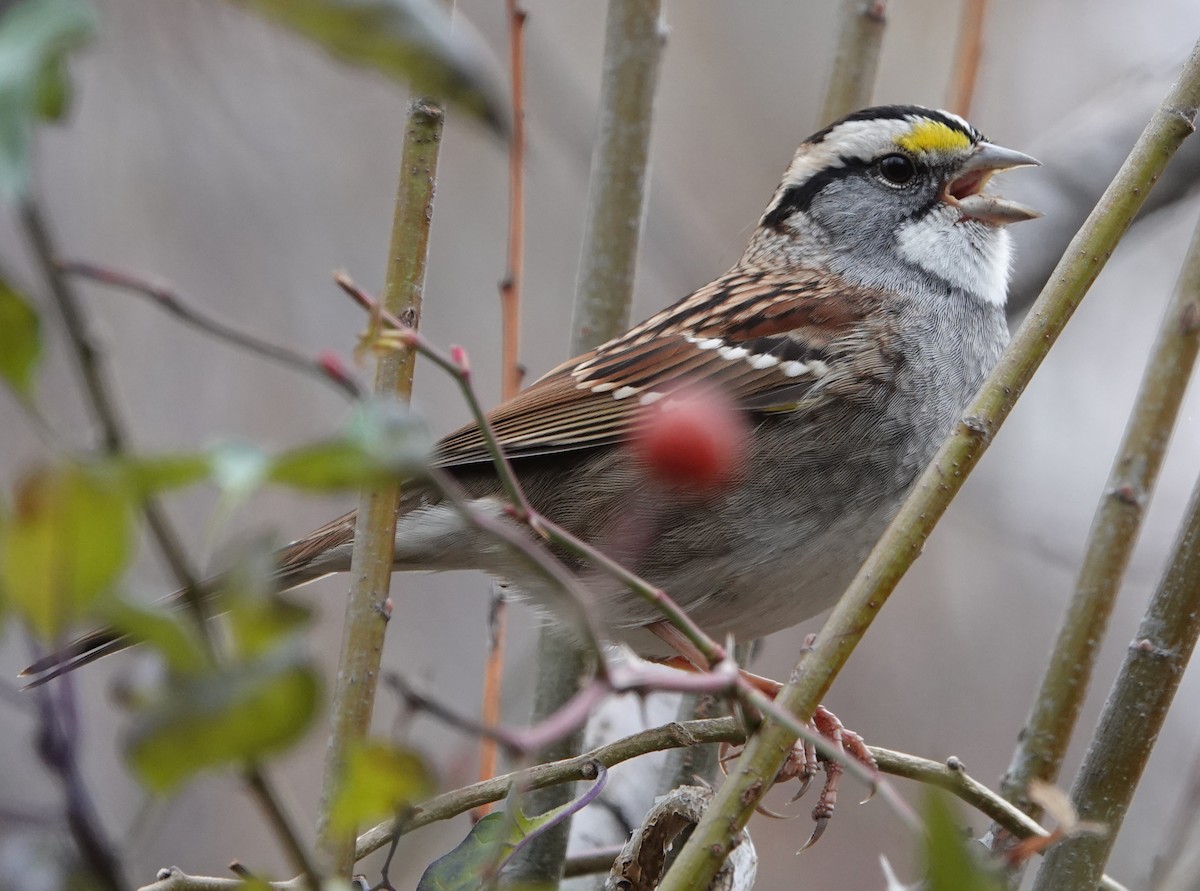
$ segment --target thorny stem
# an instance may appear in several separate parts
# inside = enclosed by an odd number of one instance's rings
[[[1198,225],[1146,366],[1135,404],[1093,521],[1076,585],[1028,720],[1001,788],[1002,794],[1036,819],[1041,815],[1026,795],[1032,779],[1055,783],[1091,681],[1096,658],[1148,506],[1200,346],[1200,229]]]
[[[776,702],[799,718],[807,720],[909,566],[914,562],[931,530],[978,461],[1103,266],[1175,150],[1191,132],[1200,95],[1200,43],[1191,54],[1180,79],[1158,109],[1120,171],[1074,240],[1018,333],[953,432],[948,437],[828,618],[812,651],[802,657]],[[790,728],[769,721],[752,739],[660,887],[660,891],[680,891],[709,885],[778,771],[795,739]]]
[[[330,818],[348,749],[366,734],[371,718],[388,614],[384,607],[390,589],[399,485],[395,483],[362,492],[358,507],[351,565],[351,585],[347,601],[338,671],[333,694],[330,737],[325,758],[317,833],[317,845],[322,867],[331,875],[349,877],[353,861],[353,836],[335,829]],[[414,99],[410,105],[401,159],[382,306],[415,329],[420,315],[444,113],[440,106],[427,99]],[[382,354],[377,361],[374,390],[381,397],[409,401],[416,355],[411,349]]]

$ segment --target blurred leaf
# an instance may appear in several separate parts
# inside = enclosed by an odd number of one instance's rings
[[[233,0],[237,3],[298,33],[322,46],[333,56],[348,63],[373,68],[394,79],[409,82],[414,93],[446,101],[481,119],[497,132],[505,133],[507,117],[493,63],[484,42],[460,19],[453,22],[448,8],[437,0]]]
[[[256,657],[275,647],[307,623],[311,617],[311,610],[280,595],[277,590],[275,549],[270,538],[260,536],[246,546],[223,575],[223,583],[215,593],[218,608],[226,612],[235,654],[241,658]]]
[[[339,790],[332,809],[331,820],[334,826],[348,832],[368,821],[393,815],[406,806],[420,801],[432,795],[436,787],[430,770],[422,756],[414,751],[383,742],[364,741],[349,752]]]
[[[143,497],[167,490],[189,486],[206,479],[213,473],[213,460],[209,455],[198,453],[181,453],[169,455],[126,457],[119,460],[118,468],[135,496]]]
[[[243,495],[255,489],[265,481],[271,468],[271,460],[259,447],[247,443],[237,442],[219,444],[210,451],[210,459],[212,479],[224,491],[238,495]]]
[[[148,645],[161,655],[171,670],[181,675],[199,674],[211,665],[210,661],[193,622],[179,610],[158,606],[142,606],[116,601],[105,610],[105,616],[112,626],[139,642]]]
[[[927,797],[924,817],[927,830],[925,855],[926,891],[1002,891],[1004,886],[998,877],[987,870],[980,861],[985,849],[978,845],[979,856],[974,856],[967,839],[952,809],[947,795],[932,789]]]
[[[126,754],[146,785],[155,791],[166,792],[202,769],[221,765],[238,764],[278,751],[298,739],[315,714],[318,696],[318,676],[308,661],[282,649],[269,658],[204,675],[180,678],[170,685],[158,703],[138,713],[126,741]]]
[[[0,538],[0,592],[43,640],[49,641],[70,623],[85,614],[111,587],[123,570],[132,549],[132,505],[117,478],[101,469],[77,464],[34,472],[19,483],[12,513],[5,521]]]
[[[358,408],[343,437],[285,452],[274,460],[269,475],[274,482],[312,490],[355,488],[417,475],[426,467],[430,449],[430,440],[427,430],[413,413],[393,402],[366,402]]]
[[[96,28],[96,15],[86,0],[19,0],[0,15],[0,195],[10,198],[22,198],[28,183],[28,158],[33,125],[37,118],[57,119],[65,112],[70,98],[64,60],[68,53],[88,40]]]
[[[41,353],[41,340],[39,334],[39,320],[30,303],[4,278],[0,276],[0,375],[17,393],[27,397],[32,394],[35,368]]]

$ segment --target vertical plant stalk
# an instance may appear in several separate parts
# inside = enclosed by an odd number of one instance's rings
[[[964,0],[947,104],[949,110],[963,117],[969,116],[978,78],[983,46],[983,32],[987,11],[988,0]]]
[[[1072,801],[1081,819],[1101,822],[1108,828],[1104,835],[1072,838],[1049,851],[1038,872],[1032,891],[1058,891],[1095,888],[1200,634],[1200,483],[1198,479],[1170,563],[1153,596],[1101,716],[1098,727],[1072,787]]]
[[[354,858],[354,830],[335,832],[329,819],[347,752],[369,729],[389,611],[387,602],[391,578],[399,484],[392,484],[364,491],[359,501],[341,650],[332,701],[330,738],[325,755],[321,802],[317,830],[318,854],[324,873],[349,878]],[[409,105],[382,299],[383,306],[412,328],[418,325],[422,301],[439,150],[444,118],[442,107],[427,99],[416,99]],[[416,353],[411,350],[382,352],[377,361],[373,392],[383,398],[410,399]]]
[[[570,354],[576,355],[620,334],[628,327],[639,236],[644,209],[653,101],[666,30],[661,22],[661,0],[609,0],[600,103],[591,167],[587,216],[576,290]],[[561,635],[547,628],[539,635],[534,720],[541,720],[570,700],[590,671],[589,656]],[[539,881],[553,883],[560,881],[570,823],[565,821],[522,851],[505,872],[517,882]],[[574,788],[568,784],[530,793],[525,805],[531,813],[541,813],[570,801]],[[543,754],[548,759],[561,759],[577,754],[582,744],[582,730]]]
[[[1073,241],[1010,346],[916,485],[826,622],[813,648],[800,661],[776,702],[799,720],[807,720],[903,575],[918,556],[931,531],[995,435],[1120,240],[1175,150],[1192,131],[1200,95],[1200,47],[1197,43],[1186,62],[1180,77],[1155,113],[1119,172]],[[707,887],[730,852],[736,838],[770,786],[797,737],[791,730],[770,720],[752,738],[658,891],[678,891]]]
[[[870,104],[876,78],[879,56],[886,24],[886,0],[842,0],[840,7],[840,25],[829,84],[827,88],[819,125],[823,126],[853,111]]]
[[[1097,654],[1104,639],[1111,613],[1138,536],[1200,347],[1200,229],[1198,225],[1143,376],[1138,395],[1091,528],[1080,573],[1039,690],[1012,761],[1001,786],[1001,794],[1037,820],[1041,811],[1028,800],[1027,791],[1032,779],[1055,783],[1091,680]]]
[[[509,148],[509,220],[506,274],[500,286],[502,317],[502,401],[512,399],[520,390],[523,374],[520,358],[520,302],[523,279],[524,251],[524,163],[525,145],[523,36],[527,13],[515,0],[505,0],[509,20],[511,96],[513,116],[513,126]],[[490,638],[484,676],[481,716],[484,726],[497,726],[500,720],[506,632],[507,602],[497,594],[489,620]],[[482,782],[497,772],[498,746],[494,739],[486,737],[481,740],[479,777]],[[489,804],[476,810],[475,815],[480,818],[492,810]]]

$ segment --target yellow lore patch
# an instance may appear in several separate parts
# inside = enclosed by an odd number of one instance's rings
[[[897,145],[913,153],[946,153],[967,148],[971,145],[969,138],[962,132],[943,123],[927,119],[918,121],[909,132],[894,139]]]

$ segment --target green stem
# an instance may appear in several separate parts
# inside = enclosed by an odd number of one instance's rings
[[[1200,484],[1198,480],[1182,527],[1176,541],[1171,561],[1157,588],[1136,635],[1127,651],[1125,662],[1106,703],[1095,734],[1072,787],[1072,801],[1080,818],[1105,825],[1107,832],[1067,840],[1050,851],[1037,874],[1032,891],[1089,891],[1097,884],[1200,633]]]
[[[351,565],[351,586],[348,594],[338,671],[333,694],[330,737],[325,756],[317,845],[322,866],[328,874],[349,878],[354,859],[354,834],[334,830],[329,817],[348,750],[367,733],[371,718],[388,614],[385,605],[390,589],[399,485],[393,484],[363,492],[359,503]],[[406,126],[382,305],[410,328],[417,328],[421,310],[430,225],[444,115],[439,105],[419,98],[411,103]],[[385,352],[378,360],[373,391],[379,396],[409,401],[416,352],[406,350]]]
[[[1181,78],[1157,110],[1123,166],[1071,244],[1006,353],[941,448],[835,608],[811,652],[801,659],[777,701],[800,719],[807,720],[905,572],[915,560],[936,523],[989,444],[1111,254],[1171,156],[1193,129],[1197,105],[1200,101],[1200,48],[1198,44],[1185,65]],[[660,887],[660,891],[681,891],[709,885],[773,780],[797,737],[789,728],[769,721],[752,739]]]
[[[1200,347],[1200,229],[1198,225],[1172,299],[1167,308],[1145,371],[1136,401],[1091,528],[1080,573],[1034,705],[1000,792],[1036,819],[1041,815],[1026,794],[1032,779],[1055,783],[1091,680],[1095,662],[1159,472]]]

